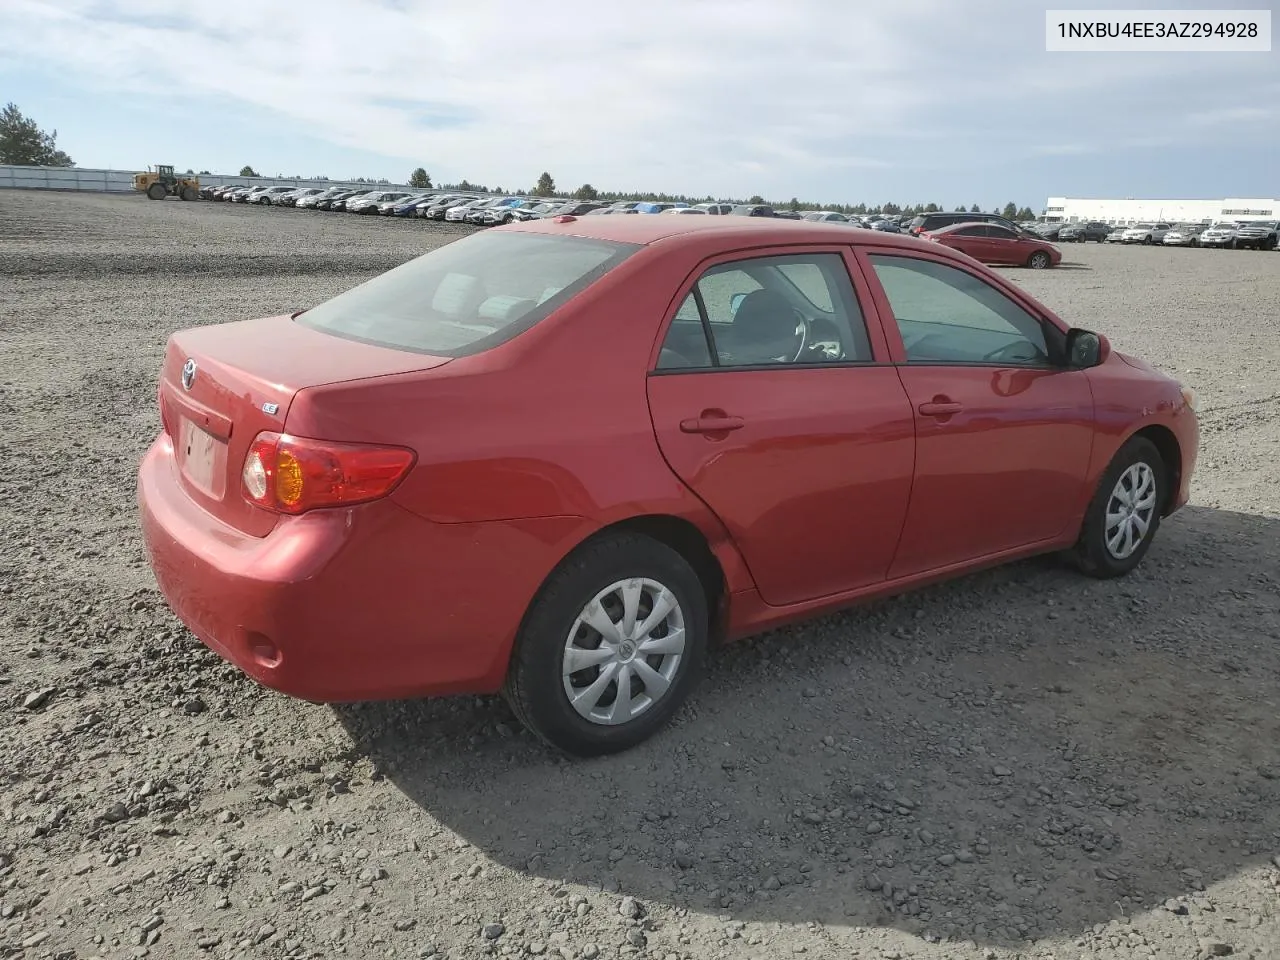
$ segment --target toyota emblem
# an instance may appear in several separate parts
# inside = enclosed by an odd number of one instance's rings
[[[181,374],[181,382],[185,390],[190,390],[194,381],[197,370],[197,365],[193,359],[188,358],[183,366]]]

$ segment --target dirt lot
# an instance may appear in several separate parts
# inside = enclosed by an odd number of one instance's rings
[[[549,956],[936,958],[1280,956],[1280,350],[1276,338],[1280,253],[1069,246],[1063,269],[1012,274],[1062,313],[1182,377],[1202,394],[1203,450],[1192,505],[1166,524],[1142,568],[1121,582],[1090,582],[1049,560],[1028,562],[744,643],[715,656],[710,677],[674,728],[632,753],[603,761],[568,763],[535,746],[496,699],[328,708],[265,693],[205,651],[164,608],[141,553],[133,497],[134,465],[156,430],[155,379],[166,334],[183,326],[272,314],[320,300],[461,232],[442,225],[216,204],[8,191],[0,202],[0,956],[75,958]]]

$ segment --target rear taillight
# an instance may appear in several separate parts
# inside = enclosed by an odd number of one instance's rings
[[[299,514],[313,509],[358,504],[381,498],[391,493],[413,465],[415,458],[413,451],[400,447],[330,442],[265,432],[256,436],[249,448],[242,471],[242,486],[245,498],[262,508],[285,514]]]

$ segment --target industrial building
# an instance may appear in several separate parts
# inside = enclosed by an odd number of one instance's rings
[[[1280,201],[1273,199],[1243,198],[1210,199],[1095,199],[1050,197],[1046,203],[1043,219],[1049,222],[1078,222],[1099,221],[1121,225],[1129,225],[1141,222],[1212,223],[1223,221],[1280,220]]]

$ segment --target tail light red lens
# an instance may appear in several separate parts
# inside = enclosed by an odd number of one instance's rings
[[[321,441],[265,431],[256,436],[247,453],[242,473],[243,495],[257,506],[280,513],[299,514],[314,509],[358,504],[378,499],[391,493],[409,471],[416,459],[413,451],[401,447]]]

